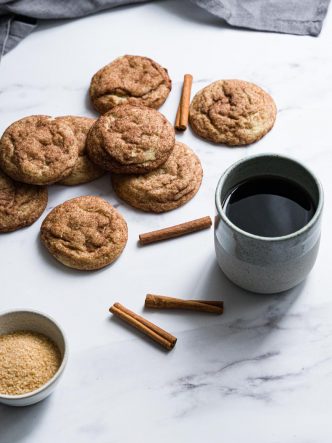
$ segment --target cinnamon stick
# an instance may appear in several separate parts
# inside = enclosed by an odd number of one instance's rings
[[[224,309],[223,308],[223,301],[190,300],[185,300],[177,298],[159,295],[147,294],[145,301],[145,308],[164,309],[177,309],[192,310],[202,312],[206,312],[218,314],[222,314]]]
[[[162,229],[145,233],[139,235],[139,241],[141,245],[146,245],[155,242],[177,237],[198,231],[210,228],[212,224],[211,217],[207,216],[202,218],[197,219],[184,223]]]
[[[120,318],[124,321],[151,338],[153,340],[168,350],[170,350],[176,345],[177,338],[172,335],[166,331],[130,310],[125,307],[119,303],[115,303],[110,307],[109,311]]]
[[[184,80],[182,90],[181,98],[179,104],[176,116],[175,129],[184,131],[187,127],[188,123],[189,111],[192,82],[193,78],[191,74],[184,74]]]

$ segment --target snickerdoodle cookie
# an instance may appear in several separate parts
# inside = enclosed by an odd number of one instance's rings
[[[190,106],[190,123],[192,128],[198,135],[215,143],[223,143],[227,145],[243,145],[252,143],[260,139],[273,127],[276,117],[276,106],[271,96],[261,88],[252,83],[239,80],[219,80],[207,86],[196,94]]]
[[[163,115],[156,110],[142,106],[124,105],[120,105],[100,117],[92,127],[88,135],[87,142],[87,148],[88,154],[92,161],[104,169],[116,173],[145,173],[155,169],[166,161],[173,149],[175,142],[175,134],[172,126]]]
[[[171,82],[166,69],[147,57],[126,55],[116,59],[111,63],[99,70],[92,78],[89,91],[92,102],[96,110],[102,114],[120,104],[125,104],[142,105],[157,109],[164,103],[171,90]]]
[[[198,190],[201,184],[203,173],[200,161],[196,154],[183,143],[176,142],[173,152],[165,163],[157,169],[147,174],[141,175],[112,175],[112,181],[113,187],[118,196],[130,205],[143,211],[160,213],[174,209],[181,206],[194,197]]]
[[[46,187],[30,185],[17,182],[13,180],[1,171],[0,172],[0,232],[9,232],[33,224],[40,216],[43,212],[47,204],[48,198],[48,192]]]
[[[56,118],[56,120],[61,121],[69,125],[74,133],[78,146],[78,158],[70,174],[59,182],[59,184],[71,186],[87,183],[100,177],[104,174],[104,170],[103,170],[89,160],[86,151],[86,139],[89,131],[95,120],[91,118],[76,116],[64,116]]]
[[[0,141],[0,165],[5,172],[14,179],[22,182],[39,185],[50,184],[59,181],[70,173],[76,163],[78,156],[78,148],[74,133],[69,125],[64,122],[45,115],[34,115],[22,119],[15,122],[6,129]]]
[[[99,197],[93,196],[83,196],[66,201],[53,209],[44,220],[41,227],[41,240],[51,254],[59,261],[69,267],[81,270],[95,270],[106,266],[113,262],[122,252],[126,244],[128,236],[127,224],[122,216],[111,204]]]

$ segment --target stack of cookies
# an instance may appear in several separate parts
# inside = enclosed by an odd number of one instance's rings
[[[107,171],[111,173],[115,192],[130,205],[145,211],[164,212],[181,206],[194,196],[201,184],[202,170],[198,157],[184,144],[176,142],[173,126],[157,110],[166,99],[171,89],[171,81],[166,70],[148,58],[136,56],[125,56],[117,59],[96,73],[91,81],[90,92],[92,102],[97,111],[102,114],[97,120],[85,117],[67,116],[54,118],[46,115],[29,116],[15,122],[6,129],[0,142],[0,232],[9,232],[32,224],[38,219],[46,208],[48,196],[47,186],[55,183],[72,186],[89,182],[101,176]],[[111,263],[120,255],[127,241],[127,225],[120,213],[107,202],[99,197],[85,196],[70,200],[53,209],[43,222],[41,228],[41,241],[57,260],[70,267],[87,270],[98,269]]]
[[[70,116],[54,118],[43,115],[28,116],[15,122],[6,129],[0,141],[0,165],[3,171],[14,180],[28,184],[42,186],[58,183],[69,185],[76,185],[89,182],[101,176],[105,172],[89,160],[86,154],[86,138],[90,128],[94,122],[94,119]]]
[[[0,163],[2,170],[0,174],[0,232],[9,232],[32,224],[38,219],[46,208],[48,197],[47,185],[58,183],[66,185],[75,185],[90,182],[105,173],[99,166],[91,162],[86,153],[86,137],[95,120],[89,118],[72,116],[53,118],[48,116],[40,115],[24,118],[12,124],[4,133],[0,142]],[[127,225],[121,214],[106,201],[98,197],[87,196],[70,200],[53,209],[43,222],[41,230],[41,240],[54,257],[67,266],[78,269],[87,270],[98,269],[111,263],[120,255],[127,241]]]
[[[133,207],[146,211],[159,213],[174,209],[184,204],[194,196],[200,187],[203,173],[199,159],[189,147],[176,141],[174,129],[164,116],[156,110],[164,103],[171,90],[171,81],[166,70],[149,58],[127,55],[117,59],[97,72],[92,79],[90,89],[90,96],[95,109],[103,114],[92,126],[87,139],[87,149],[90,159],[103,169],[112,173],[113,188],[119,197]]]

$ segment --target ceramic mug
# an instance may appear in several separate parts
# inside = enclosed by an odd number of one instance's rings
[[[323,204],[323,192],[320,182],[306,167],[296,160],[287,157],[274,154],[263,154],[244,158],[231,166],[222,174],[216,189],[215,199],[217,212],[214,232],[216,256],[220,267],[226,276],[237,285],[247,290],[259,293],[275,293],[284,291],[295,286],[305,279],[315,263],[319,247]],[[316,210],[310,221],[301,229],[288,235],[280,237],[264,237],[245,232],[231,222],[226,215],[223,206],[224,200],[235,186],[244,181],[259,176],[275,176],[293,180],[307,191],[315,204]]]

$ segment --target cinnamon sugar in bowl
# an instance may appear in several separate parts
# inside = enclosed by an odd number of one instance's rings
[[[64,369],[67,359],[67,349],[65,337],[59,326],[52,319],[45,315],[34,311],[12,311],[0,314],[0,402],[15,406],[26,406],[40,401],[47,397],[54,389]]]

